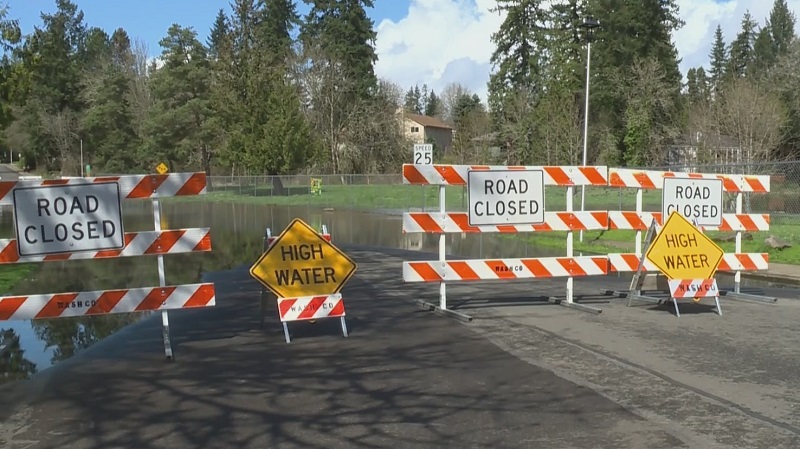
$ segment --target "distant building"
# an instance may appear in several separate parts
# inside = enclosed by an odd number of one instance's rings
[[[434,117],[403,112],[403,125],[405,137],[415,143],[426,143],[435,142],[435,145],[443,155],[449,151],[453,141],[454,131],[453,127]]]
[[[698,131],[677,139],[675,143],[667,147],[665,161],[667,165],[685,167],[691,169],[711,165],[721,166],[739,164],[747,162],[736,139],[732,137],[723,135],[704,135]]]

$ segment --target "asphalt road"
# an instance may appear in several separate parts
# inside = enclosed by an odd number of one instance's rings
[[[414,253],[346,248],[360,268],[344,291],[351,337],[342,337],[336,320],[291,325],[294,341],[287,345],[274,312],[260,328],[258,313],[258,287],[243,268],[210,276],[217,286],[218,307],[170,313],[176,361],[164,362],[158,316],[127,328],[71,360],[46,371],[25,385],[0,391],[0,447],[17,448],[471,448],[796,448],[800,442],[793,405],[800,392],[792,375],[797,337],[791,333],[793,319],[800,316],[800,302],[769,306],[725,302],[722,317],[712,314],[708,305],[688,305],[678,319],[666,308],[651,306],[625,308],[619,300],[589,296],[601,287],[620,288],[626,280],[609,278],[575,282],[584,300],[603,308],[600,316],[549,304],[543,297],[563,292],[564,280],[452,286],[448,289],[452,305],[475,316],[471,325],[420,310],[412,301],[436,298],[436,286],[401,283],[400,262]]]
[[[217,275],[218,307],[171,314],[176,361],[164,362],[158,319],[149,319],[123,331],[68,362],[47,371],[27,385],[26,402],[4,418],[0,433],[0,446],[12,448],[306,448],[599,448],[663,448],[686,447],[679,436],[634,414],[585,387],[579,386],[506,352],[464,325],[413,306],[414,288],[404,297],[374,288],[371,276],[391,277],[400,286],[398,265],[374,263],[377,254],[367,251],[350,252],[363,267],[345,290],[351,337],[343,338],[336,320],[291,325],[294,341],[287,346],[274,313],[260,329],[258,315],[258,288],[243,269]]]
[[[14,181],[18,180],[19,175],[17,171],[8,164],[0,164],[0,180],[5,181]]]

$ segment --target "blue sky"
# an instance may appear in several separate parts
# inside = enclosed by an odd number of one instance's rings
[[[416,84],[427,84],[439,93],[448,83],[457,82],[484,97],[491,67],[489,61],[493,48],[490,38],[505,17],[489,11],[496,4],[496,0],[374,0],[375,8],[368,10],[378,34],[376,48],[379,58],[375,68],[378,76],[394,81],[404,89]],[[134,1],[112,0],[74,0],[84,12],[86,22],[111,32],[118,27],[124,27],[131,37],[139,38],[148,44],[150,56],[161,54],[158,42],[172,23],[193,27],[204,42],[220,6],[229,10],[229,0],[142,0]],[[764,23],[774,0],[677,0],[681,17],[687,23],[673,37],[682,61],[680,67],[684,74],[688,68],[706,64],[716,24],[721,24],[726,41],[730,41],[739,30],[742,16],[747,9],[759,23]],[[40,11],[54,11],[55,0],[0,0],[0,4],[8,3],[11,9],[10,16],[19,19],[24,32],[29,32],[40,22]],[[800,0],[788,0],[789,7],[797,13],[800,9]],[[309,9],[302,1],[298,1],[298,9],[302,14]]]
[[[122,27],[126,29],[132,37],[138,37],[147,42],[152,56],[160,53],[158,42],[166,33],[167,29],[174,23],[186,26],[191,26],[198,32],[198,36],[204,41],[220,7],[230,13],[230,0],[142,0],[132,1],[110,0],[73,0],[84,13],[86,22],[92,26],[97,26],[109,31]],[[55,0],[3,0],[11,7],[10,16],[20,19],[24,32],[32,32],[34,25],[41,25],[40,12],[55,12]],[[377,23],[384,19],[397,20],[407,12],[410,0],[376,0],[376,7],[368,11],[371,18]],[[308,11],[308,6],[299,0],[297,10],[303,14]]]

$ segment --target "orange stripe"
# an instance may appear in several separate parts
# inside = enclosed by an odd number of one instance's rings
[[[607,185],[607,180],[603,176],[599,169],[590,167],[579,167],[579,169],[584,175],[591,184],[591,185],[602,186]]]
[[[428,180],[426,179],[416,167],[412,165],[403,164],[403,176],[409,183],[414,184],[429,184]]]
[[[410,262],[410,267],[416,271],[424,281],[428,282],[433,281],[443,281],[442,277],[438,274],[436,270],[425,262]]]
[[[633,174],[634,180],[635,178],[642,188],[647,189],[652,189],[657,188],[655,184],[650,178],[647,173],[643,172],[638,172]]]
[[[135,311],[154,310],[159,309],[162,305],[174,291],[176,287],[159,287],[155,288],[152,288],[150,292],[135,309]]]
[[[733,228],[729,220],[724,217],[723,216],[722,223],[718,228],[719,231],[731,231],[734,229]]]
[[[192,251],[211,251],[212,249],[210,232],[206,232],[205,234],[193,249]],[[326,240],[330,241],[330,236],[327,236]]]
[[[454,261],[448,263],[449,267],[453,270],[460,279],[465,280],[477,280],[481,278],[478,275],[466,262],[460,261]]]
[[[611,172],[609,178],[609,186],[614,187],[627,187],[618,172]]]
[[[214,284],[202,284],[197,290],[184,304],[183,307],[186,308],[203,307],[207,305],[215,295],[215,291]]]
[[[87,310],[86,315],[93,315],[106,314],[110,313],[113,309],[121,300],[127,292],[127,290],[110,290],[102,293],[96,302],[95,305]]]
[[[552,273],[537,259],[523,259],[522,262],[531,273],[537,278],[542,277],[552,277]]]
[[[490,166],[486,165],[471,165],[470,168],[471,170],[476,171],[486,171],[490,169]]]
[[[723,182],[723,187],[724,191],[729,192],[737,192],[741,191],[740,187],[737,185],[733,179],[725,177],[722,178]]]
[[[44,257],[44,261],[59,261],[68,260],[71,256],[73,254],[67,253],[65,254],[53,254],[47,255]]]
[[[307,319],[313,317],[316,313],[321,307],[327,297],[328,296],[316,296],[311,299],[306,305],[302,312],[298,315],[298,319]]]
[[[52,185],[65,185],[69,183],[69,179],[46,179],[41,181],[41,185],[43,186]]]
[[[166,180],[169,175],[149,175],[143,177],[141,181],[132,189],[126,197],[131,199],[140,198],[147,198],[151,197],[157,188]]]
[[[766,187],[756,178],[745,178],[745,183],[746,181],[753,191],[758,192],[762,192],[762,193],[767,191]]]
[[[533,229],[536,231],[544,232],[551,231],[553,230],[551,226],[546,223],[541,224],[537,225],[532,225]]]
[[[516,233],[517,229],[512,225],[495,225],[496,229],[501,233]]]
[[[567,270],[568,273],[573,276],[586,276],[586,272],[574,259],[570,258],[558,258],[557,260],[560,265]]]
[[[603,212],[591,212],[591,214],[595,219],[598,223],[603,224],[607,227],[610,225],[609,219],[609,215],[607,211]]]
[[[608,259],[603,257],[600,257],[596,258],[592,258],[592,260],[599,269],[602,270],[603,274],[608,274],[609,272]]]
[[[412,213],[411,216],[422,228],[425,232],[436,233],[443,233],[444,231],[437,223],[435,219],[431,215],[422,213]]]
[[[185,230],[171,230],[169,231],[162,231],[152,244],[144,251],[144,255],[159,254],[166,254],[186,232]]]
[[[280,300],[279,303],[279,309],[280,315],[283,319],[291,309],[291,308],[297,301],[297,299],[288,299],[284,300]]]
[[[340,298],[334,307],[328,314],[329,317],[339,317],[344,316],[345,312],[344,303],[343,299]]]
[[[14,263],[19,260],[19,256],[17,248],[17,244],[16,240],[11,240],[7,246],[0,253],[0,263]]]
[[[36,319],[47,318],[52,318],[59,317],[67,307],[68,309],[70,303],[78,297],[78,293],[68,293],[64,294],[57,294],[53,295],[45,306],[37,314],[34,318]]]
[[[480,232],[479,227],[470,226],[468,222],[468,214],[462,213],[458,214],[457,212],[453,214],[449,214],[449,218],[453,220],[460,229],[464,232]]]
[[[197,173],[193,173],[190,177],[184,184],[175,194],[175,196],[181,196],[198,195],[202,190],[206,188],[206,174],[202,172]]]
[[[0,181],[0,198],[3,198],[11,192],[17,183],[17,182],[4,181]]]
[[[518,171],[525,170],[528,168],[525,166],[507,166],[506,168],[509,170]]]
[[[19,297],[8,297],[0,299],[0,321],[9,320],[13,315],[22,305],[26,301],[28,297],[26,296]]]
[[[757,227],[755,223],[751,217],[745,214],[741,214],[743,215],[737,215],[737,217],[742,224],[744,228],[744,230],[749,231],[756,231]]]
[[[125,233],[125,244],[123,249],[115,250],[105,250],[99,251],[92,257],[97,259],[104,258],[109,258],[118,257],[128,246],[139,233]]]
[[[553,167],[549,166],[543,168],[554,181],[556,185],[563,186],[570,186],[575,185],[570,177],[562,168],[558,167]]]
[[[516,279],[516,277],[512,271],[508,269],[508,265],[500,260],[485,260],[484,263],[496,274],[498,278],[503,279]]]
[[[466,185],[466,181],[458,172],[453,166],[444,166],[440,165],[435,167],[447,184],[452,185]]]
[[[92,179],[92,182],[100,183],[101,182],[116,182],[122,179],[118,176],[110,176],[108,177],[97,177]]]

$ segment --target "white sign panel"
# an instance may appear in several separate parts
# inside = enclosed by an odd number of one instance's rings
[[[468,174],[468,199],[469,205],[468,220],[470,226],[491,225],[519,225],[544,223],[544,176],[542,170],[494,170],[490,171],[470,170]]]
[[[433,144],[415,144],[413,148],[413,164],[418,165],[433,165],[432,155],[433,149]]]
[[[119,184],[115,182],[14,188],[13,193],[14,216],[18,250],[20,256],[28,256],[116,249],[123,249],[125,243],[122,219]]]
[[[720,226],[722,222],[723,196],[723,181],[719,179],[710,179],[665,177],[663,186],[662,213],[665,221],[672,211],[676,211],[690,221],[695,220],[697,226]]]

